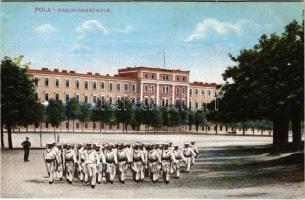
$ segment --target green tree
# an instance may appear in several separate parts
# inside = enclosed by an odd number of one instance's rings
[[[162,114],[159,108],[157,107],[155,108],[151,110],[150,109],[150,113],[151,119],[150,124],[153,128],[157,130],[158,133],[159,128],[161,128],[163,123],[161,122],[163,122],[162,119]]]
[[[123,134],[125,130],[127,134],[128,126],[129,125],[130,125],[133,119],[134,115],[134,110],[132,108],[132,104],[126,99],[122,100],[119,100],[118,103],[118,108],[117,108],[115,113],[116,117],[118,123],[122,123],[123,125]]]
[[[57,100],[51,99],[50,98],[48,105],[46,109],[47,120],[46,121],[51,124],[54,128],[54,140],[56,140],[55,129],[65,118],[65,108],[62,102]]]
[[[79,112],[79,104],[76,98],[72,98],[70,99],[66,102],[65,109],[65,115],[69,125],[69,121],[72,120],[73,124],[73,133],[74,131],[74,123],[78,116]],[[68,133],[70,127],[68,125]]]
[[[199,110],[198,109],[195,113],[195,117],[193,118],[195,118],[194,123],[196,125],[196,129],[197,133],[198,131],[199,126],[204,126],[205,124],[205,119],[206,121],[205,117],[205,113],[203,111]]]
[[[226,83],[223,87],[223,96],[219,101],[219,111],[217,115],[222,121],[231,122],[266,119],[273,122],[273,145],[278,149],[288,144],[288,128],[289,120],[293,121],[296,127],[294,132],[296,143],[300,144],[300,123],[303,119],[304,85],[304,75],[303,71],[304,63],[304,24],[300,25],[295,21],[286,26],[285,31],[282,35],[271,34],[270,36],[264,35],[259,39],[259,43],[250,49],[243,49],[238,56],[231,56],[232,60],[237,63],[235,66],[230,67],[224,72],[223,77]]]
[[[100,124],[100,133],[101,131],[101,126],[104,121],[103,110],[104,110],[103,106],[102,101],[98,98],[96,103],[93,108],[92,111],[91,119],[94,121],[98,121]]]
[[[32,80],[28,77],[26,73],[29,64],[22,65],[21,62],[23,55],[13,60],[9,57],[5,57],[1,62],[1,126],[1,144],[4,148],[3,133],[4,125],[7,130],[8,138],[8,143],[9,149],[13,149],[12,140],[12,134],[11,136],[12,128],[21,124],[26,125],[32,121],[31,118],[32,110],[35,109],[36,103],[36,99],[34,93],[34,85]]]
[[[90,121],[91,113],[91,105],[86,103],[82,103],[81,105],[80,103],[80,107],[78,115],[78,119],[82,124],[82,131],[84,131],[84,126],[85,122],[89,122]]]

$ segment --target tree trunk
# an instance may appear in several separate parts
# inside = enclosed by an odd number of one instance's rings
[[[69,123],[69,118],[68,121],[68,134],[69,132],[69,126],[70,128]]]
[[[84,126],[85,122],[83,122],[82,125],[82,132],[84,132]]]
[[[1,125],[1,148],[4,148],[5,147],[4,142],[4,126],[2,122]]]
[[[102,122],[100,120],[100,134],[101,132],[101,128]]]
[[[54,124],[54,141],[56,141],[56,139],[55,128],[56,128]]]
[[[292,122],[292,131],[293,141],[293,145],[294,149],[298,151],[301,150],[301,121],[299,117],[297,115],[296,117],[294,116],[291,122]]]
[[[12,137],[11,132],[12,129],[10,125],[7,126],[8,141],[8,145],[9,149],[13,149],[12,141]]]
[[[75,122],[74,118],[72,121],[73,125],[73,134],[74,132],[74,120]]]
[[[40,128],[41,126],[40,131],[40,147],[42,147],[42,123],[40,123]]]
[[[245,135],[245,127],[242,127],[242,135]]]
[[[288,144],[288,134],[289,122],[286,115],[284,114],[280,115],[273,120],[273,144],[275,148],[275,149],[279,150],[284,147]]]
[[[217,135],[218,134],[218,130],[216,129],[218,129],[218,125],[216,123],[215,128],[215,134]]]

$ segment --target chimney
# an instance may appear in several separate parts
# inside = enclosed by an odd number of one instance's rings
[[[54,72],[59,72],[59,69],[56,69],[55,67]]]
[[[71,71],[69,72],[75,74],[75,71]]]
[[[100,74],[99,73],[95,73],[95,75],[99,76]]]
[[[42,71],[48,71],[48,68],[41,68]]]
[[[62,70],[63,73],[67,73],[67,70]]]
[[[92,72],[87,72],[88,75],[92,75]]]

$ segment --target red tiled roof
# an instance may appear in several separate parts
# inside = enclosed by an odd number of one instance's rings
[[[78,73],[74,71],[62,70],[56,69],[52,70],[44,67],[45,68],[37,69],[28,69],[28,73],[31,74],[49,74],[60,75],[77,76],[95,78],[99,78],[114,79],[131,80],[138,80],[132,77],[126,77],[116,76],[118,75],[110,76],[109,74],[103,75],[98,74],[100,73],[94,73],[90,72],[84,73]]]
[[[149,67],[143,66],[140,66],[136,67],[129,67],[117,70],[120,72],[126,72],[136,70],[146,70],[157,71],[172,72],[177,72],[188,73],[191,71],[187,70],[171,69],[162,68],[158,67]]]
[[[194,81],[196,82],[191,83],[191,86],[196,86],[211,87],[215,87],[218,85],[215,83],[208,83],[204,82],[206,83],[202,82],[198,82]]]

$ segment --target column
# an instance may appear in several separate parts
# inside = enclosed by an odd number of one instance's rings
[[[159,105],[159,85],[157,82],[156,87],[156,104]]]
[[[176,104],[175,103],[175,86],[173,83],[172,88],[172,105]]]
[[[189,108],[190,96],[190,85],[188,85],[187,88],[187,95],[186,93],[187,97],[187,106],[186,104],[187,108]]]
[[[141,104],[143,100],[143,84],[144,83],[140,82],[140,100]]]

